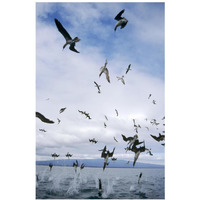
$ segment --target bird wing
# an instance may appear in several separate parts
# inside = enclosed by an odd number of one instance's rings
[[[126,72],[126,75],[130,69],[131,64],[130,63],[127,69]]]
[[[81,53],[75,49],[75,42],[74,42],[70,45],[69,49],[72,51],[76,52],[77,53]]]
[[[112,157],[114,153],[115,149],[115,147],[111,153],[109,151],[108,156],[111,157]]]
[[[124,141],[128,141],[132,139],[133,139],[133,137],[129,137],[125,138],[127,137],[122,134],[122,137]]]
[[[110,81],[109,72],[107,68],[105,68],[104,73],[106,74],[106,78],[109,83],[110,83]]]
[[[124,85],[125,85],[125,82],[123,78],[121,80]]]
[[[140,154],[140,151],[136,152],[135,155],[133,165],[134,166]]]
[[[106,156],[105,151],[106,153],[106,146],[105,146],[102,152],[101,157],[105,158]]]
[[[155,136],[150,134],[156,141],[159,141],[158,137]]]
[[[59,31],[64,37],[66,40],[72,40],[71,36],[69,34],[59,21],[55,18],[55,22],[57,27]]]
[[[125,9],[124,9],[118,13],[114,19],[118,21],[122,19],[121,15],[124,13]]]
[[[116,114],[118,117],[118,112],[115,108]]]
[[[42,121],[46,123],[54,123],[54,121],[47,119],[45,116],[38,112],[36,112],[36,117],[37,117]]]

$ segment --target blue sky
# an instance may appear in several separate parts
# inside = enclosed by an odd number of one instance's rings
[[[127,145],[122,139],[121,134],[132,137],[135,133],[132,118],[136,119],[136,122],[141,124],[142,128],[138,134],[140,140],[145,140],[146,147],[152,149],[153,157],[148,156],[146,153],[140,155],[139,162],[148,162],[158,164],[164,164],[164,148],[162,145],[151,138],[150,134],[157,135],[165,128],[160,125],[158,129],[150,124],[150,120],[156,118],[162,124],[162,118],[165,114],[164,107],[164,81],[165,77],[164,54],[164,3],[36,3],[36,110],[42,113],[56,122],[54,125],[45,124],[36,118],[36,159],[40,160],[51,159],[50,154],[56,152],[64,158],[66,153],[69,152],[73,154],[75,158],[99,158],[100,156],[98,149],[102,149],[106,144],[109,149],[116,147],[115,157],[119,159],[133,160],[134,154],[130,152],[125,153],[124,149]],[[69,50],[68,46],[62,51],[62,47],[65,42],[64,38],[58,31],[53,18],[57,18],[63,25],[72,37],[77,36],[82,40],[75,45],[80,54],[75,53]],[[130,20],[124,29],[118,28],[115,33],[114,29],[116,22],[113,18],[123,9],[125,9],[123,16]],[[100,67],[104,65],[107,58],[111,84],[106,81],[104,74],[99,78]],[[92,120],[85,119],[77,110],[83,110],[90,113]],[[94,86],[94,81],[101,85],[102,94],[98,94],[97,90]],[[99,141],[95,146],[88,142],[89,138],[95,138]],[[118,81],[116,77],[125,75],[125,81],[125,85]],[[60,107],[68,107],[64,113],[59,114]],[[130,63],[132,69],[126,76],[125,72]],[[48,131],[44,134],[38,130],[42,127]],[[121,142],[117,143],[113,140],[114,135]],[[119,117],[115,116],[115,109],[119,111]],[[61,123],[57,125],[57,118],[61,118]],[[156,105],[151,104],[153,99],[157,101]],[[148,95],[152,92],[152,97],[148,101]],[[107,122],[107,129],[102,125]],[[110,119],[106,122],[104,115]],[[150,131],[148,132],[145,126],[149,127]],[[144,121],[146,117],[149,121]]]

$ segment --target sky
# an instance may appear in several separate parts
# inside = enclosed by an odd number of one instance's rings
[[[56,153],[60,155],[60,159],[65,159],[67,152],[71,153],[75,159],[85,159],[100,158],[102,148],[106,145],[110,152],[115,147],[114,158],[127,160],[134,160],[134,153],[125,151],[127,144],[122,138],[121,133],[127,137],[135,135],[133,119],[142,127],[138,132],[139,141],[145,141],[146,148],[151,149],[153,156],[142,152],[137,162],[160,164],[164,165],[165,155],[165,147],[153,139],[150,134],[157,136],[165,130],[162,119],[165,114],[165,39],[164,35],[165,19],[165,3],[41,3],[37,2],[36,7],[36,110],[55,122],[54,124],[45,124],[36,117],[36,160],[52,160],[51,154]],[[77,36],[81,39],[75,46],[80,53],[76,53],[69,50],[69,46],[62,50],[65,40],[55,25],[54,18],[58,19],[73,38]],[[116,22],[114,18],[122,9],[126,9],[122,16],[127,18],[128,22],[125,28],[114,31]],[[106,59],[108,63],[107,66],[110,77],[110,83],[106,81],[105,74],[99,77],[100,69],[104,64]],[[84,117],[78,110],[85,111],[91,115],[91,120]],[[157,127],[149,122],[154,118],[160,123]],[[94,81],[100,85],[101,93],[99,94],[95,86]],[[124,75],[125,85],[116,78]],[[93,144],[88,141],[94,137],[99,143]],[[131,70],[125,75],[127,67],[131,63]],[[65,106],[66,110],[60,114],[59,110]],[[58,125],[57,117],[62,121]],[[156,99],[156,106],[151,102]],[[38,131],[45,128],[46,132]],[[114,112],[117,108],[119,115]],[[114,141],[114,136],[119,142]],[[106,122],[107,128],[103,127]],[[106,114],[108,121],[104,118]],[[149,94],[153,95],[148,99]]]
[[[35,119],[36,101],[35,95],[36,83],[36,36],[36,2],[34,1],[18,1],[3,1],[1,8],[1,24],[2,28],[1,35],[1,82],[1,119],[2,141],[0,147],[2,154],[0,167],[2,174],[3,189],[1,195],[5,199],[9,198],[18,199],[27,199],[27,196],[35,198],[35,156],[40,151],[34,152],[37,136],[35,122],[39,123],[39,119]],[[195,0],[187,1],[171,0],[165,0],[165,88],[166,139],[165,156],[165,168],[166,176],[165,180],[166,190],[166,199],[194,199],[198,196],[199,164],[199,135],[198,131],[199,119],[199,103],[200,99],[199,90],[199,48],[200,42],[199,38],[200,32],[199,25],[199,1]],[[68,57],[69,49],[62,51],[62,47],[64,42],[62,37],[57,31],[56,35],[61,41],[58,47],[56,47],[58,52]],[[83,54],[86,48],[80,48],[86,37],[84,37],[76,46],[79,51]],[[72,36],[81,36],[81,32],[74,32],[65,24],[66,28]],[[129,28],[130,19],[127,25],[124,29],[115,32],[122,34]],[[97,71],[104,64],[106,55],[99,62]],[[113,19],[113,15],[115,17],[118,10],[112,15],[112,33],[116,22]],[[188,140],[192,141],[191,145],[192,151],[188,148]],[[140,72],[146,72],[144,67],[140,66]],[[108,58],[108,67],[111,68],[111,60]],[[152,72],[151,77],[157,76],[155,70]],[[134,56],[129,60],[133,67],[132,59],[137,57]],[[128,18],[127,7],[124,16]],[[44,52],[50,53],[55,47],[50,51],[45,50]],[[43,93],[44,98],[50,96]],[[49,155],[53,151],[49,150],[47,158]],[[43,113],[49,117],[47,111]],[[148,68],[148,73],[151,73],[150,68]],[[56,116],[51,117],[56,121]],[[115,77],[111,79],[111,85]],[[141,162],[141,154],[138,161]],[[130,135],[135,133],[129,131]],[[136,37],[136,32],[134,32],[134,37]],[[52,41],[52,37],[47,41]],[[50,109],[49,114],[53,114]],[[122,65],[126,68],[127,64]],[[109,149],[113,147],[108,145]],[[146,29],[143,33],[147,33]],[[144,139],[141,135],[140,139]],[[48,60],[51,56],[48,55]]]

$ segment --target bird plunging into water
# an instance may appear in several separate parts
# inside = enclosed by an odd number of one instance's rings
[[[121,26],[121,29],[125,27],[128,22],[128,21],[125,17],[121,17],[122,14],[124,13],[125,9],[124,9],[118,13],[114,19],[118,21],[115,26],[114,30],[116,31],[117,27],[120,26]]]
[[[59,31],[64,37],[66,41],[66,42],[63,46],[63,50],[68,44],[70,45],[69,48],[70,50],[75,52],[77,53],[81,53],[75,49],[75,43],[80,41],[81,40],[77,37],[76,36],[73,40],[69,34],[59,21],[55,18],[54,21],[55,19],[55,23]]]

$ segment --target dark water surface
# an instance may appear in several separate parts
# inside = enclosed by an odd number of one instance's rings
[[[36,198],[39,199],[97,199],[101,198],[114,199],[164,199],[165,187],[164,183],[165,181],[164,169],[156,168],[106,168],[104,172],[103,172],[102,168],[92,168],[86,167],[81,171],[79,167],[76,174],[74,168],[70,167],[64,167],[54,166],[50,172],[49,166],[44,166],[36,165],[36,173],[38,177],[38,181],[36,181]],[[102,191],[101,195],[99,195],[99,177],[102,182]],[[142,176],[138,185],[138,177],[142,171]]]

